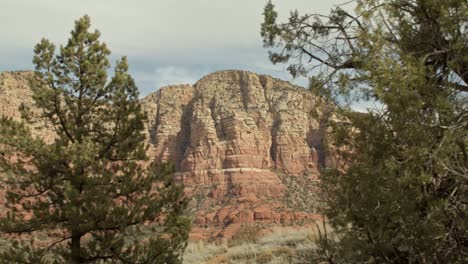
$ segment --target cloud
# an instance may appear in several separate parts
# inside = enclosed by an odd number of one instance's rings
[[[169,85],[180,84],[193,84],[205,75],[210,72],[206,69],[198,69],[176,66],[167,66],[163,67],[155,68],[153,79],[155,87],[160,87]]]
[[[0,23],[6,26],[2,28],[2,36],[6,41],[0,43],[0,49],[14,49],[19,47],[30,49],[44,36],[55,42],[64,43],[73,25],[73,21],[86,13],[92,17],[92,25],[102,31],[102,39],[106,41],[114,52],[131,56],[159,55],[168,54],[175,55],[180,54],[181,59],[190,54],[231,53],[241,54],[247,50],[256,50],[261,49],[262,43],[259,31],[262,20],[262,13],[266,0],[142,0],[135,1],[125,0],[86,0],[74,1],[52,0],[3,0],[0,10]],[[324,1],[320,0],[275,0],[282,19],[286,17],[290,10],[298,9],[302,12],[321,12],[326,13],[333,5],[344,1],[340,0]]]
[[[202,65],[160,65],[149,71],[145,71],[145,69],[131,71],[131,73],[136,82],[142,96],[145,96],[157,90],[162,87],[170,85],[187,84],[192,85],[205,75],[216,70]]]
[[[3,41],[0,42],[0,70],[29,70],[34,68],[31,62],[33,46],[44,37],[57,44],[65,44],[75,20],[85,14],[91,15],[92,26],[102,31],[102,40],[106,42],[113,53],[111,61],[123,55],[128,56],[131,70],[143,96],[163,85],[188,82],[192,83],[209,72],[226,69],[242,69],[267,74],[303,85],[307,84],[306,79],[292,79],[285,70],[286,65],[272,65],[267,56],[267,51],[263,48],[260,33],[263,8],[268,0],[140,0],[136,1],[124,0],[86,0],[74,1],[52,0],[1,0],[0,20]],[[346,0],[273,0],[279,12],[281,21],[285,21],[290,10],[298,9],[302,13],[325,13],[336,4],[346,2]]]

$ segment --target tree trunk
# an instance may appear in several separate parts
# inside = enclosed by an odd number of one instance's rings
[[[83,263],[81,253],[81,243],[80,245],[81,234],[76,231],[72,231],[71,244],[71,253],[72,263],[74,264],[78,264]]]

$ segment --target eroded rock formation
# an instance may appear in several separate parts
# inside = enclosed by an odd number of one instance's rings
[[[222,71],[205,76],[192,87],[187,85],[165,87],[142,100],[146,110],[149,114],[148,133],[155,157],[175,161],[178,166],[178,176],[188,183],[199,184],[229,184],[226,175],[243,174],[269,174],[273,168],[292,174],[300,174],[306,171],[318,176],[318,155],[317,150],[322,141],[318,118],[321,114],[321,108],[312,94],[288,83],[268,76],[242,71]],[[243,177],[247,180],[256,177]]]
[[[194,221],[196,225],[194,237],[217,236],[228,237],[243,223],[261,222],[266,223],[293,223],[315,218],[312,212],[301,211],[286,204],[284,198],[290,191],[277,172],[296,177],[305,177],[312,182],[318,178],[320,166],[323,162],[323,146],[324,130],[319,121],[323,116],[324,108],[313,94],[291,84],[271,77],[244,71],[221,71],[206,76],[193,85],[180,85],[164,87],[146,97],[142,101],[145,110],[148,114],[147,131],[147,140],[150,147],[148,153],[152,159],[170,161],[176,165],[177,171],[175,177],[186,185],[187,193],[193,197]],[[0,115],[10,116],[16,119],[20,118],[18,107],[22,104],[33,109],[31,93],[26,79],[32,76],[32,72],[8,72],[0,74]],[[38,123],[33,126],[38,131],[44,130],[45,123]]]

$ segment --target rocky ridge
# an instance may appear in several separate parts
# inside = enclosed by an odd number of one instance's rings
[[[249,72],[232,70],[216,72],[206,76],[193,85],[179,85],[164,87],[142,99],[143,108],[149,114],[146,129],[149,156],[153,159],[173,162],[176,166],[175,177],[186,185],[187,195],[193,196],[192,209],[194,215],[195,227],[191,238],[200,239],[212,237],[230,237],[246,223],[283,224],[297,224],[317,218],[313,211],[295,208],[287,202],[291,191],[279,174],[305,182],[309,182],[312,190],[320,174],[320,167],[324,164],[323,141],[326,133],[320,121],[324,116],[325,108],[314,95],[287,82],[270,77]],[[32,76],[32,72],[5,72],[0,74],[0,115],[21,118],[17,108],[23,105],[34,109],[27,79]],[[43,137],[46,124],[38,122],[32,126]]]

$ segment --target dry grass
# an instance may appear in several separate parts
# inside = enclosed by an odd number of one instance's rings
[[[311,228],[293,229],[279,228],[275,229],[269,234],[259,238],[255,241],[239,241],[235,243],[229,242],[216,243],[196,242],[190,243],[184,255],[184,264],[200,264],[204,263],[211,264],[221,263],[232,264],[257,264],[302,263],[310,257],[316,247],[315,242],[317,238],[317,228],[309,227]]]
[[[190,242],[187,247],[184,254],[184,264],[194,264],[207,263],[211,259],[219,255],[225,254],[228,248],[227,243],[208,243],[200,241],[198,242]]]

